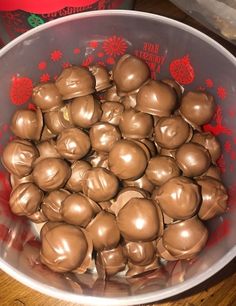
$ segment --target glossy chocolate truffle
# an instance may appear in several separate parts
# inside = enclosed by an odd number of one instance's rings
[[[92,148],[97,151],[106,152],[110,152],[110,151],[115,143],[121,139],[121,135],[119,129],[115,126],[109,123],[105,122],[100,122],[95,124],[91,127],[91,128],[89,132],[90,139]]]
[[[43,119],[41,111],[38,108],[36,111],[24,109],[16,110],[11,120],[11,124],[10,127],[12,132],[17,136],[24,139],[35,140],[39,140],[40,138],[43,126]]]
[[[175,223],[168,225],[164,232],[163,237],[163,245],[170,253],[172,255],[178,259],[188,259],[192,258],[198,254],[202,250],[206,243],[208,237],[208,233],[207,229],[201,221],[195,216],[187,220]]]
[[[153,129],[153,119],[151,115],[141,112],[139,112],[133,109],[128,109],[130,110],[126,110],[122,113],[119,125],[120,130],[124,138],[130,138],[139,139],[148,138],[152,135]]]
[[[44,199],[41,207],[44,214],[50,221],[61,221],[63,220],[62,217],[60,210],[63,202],[70,194],[67,190],[61,189],[57,190],[54,190],[47,194]]]
[[[86,155],[89,151],[90,147],[90,140],[87,134],[81,130],[77,128],[70,128],[62,131],[59,135],[57,139],[56,146],[58,151],[62,157],[67,159],[70,160],[76,160],[80,159]]]
[[[63,100],[67,100],[72,98],[84,96],[91,94],[95,91],[95,86],[96,82],[94,77],[90,71],[87,68],[83,67],[72,66],[72,67],[65,68],[61,73],[57,79],[55,83],[59,91],[63,98]]]
[[[191,142],[200,144],[201,145],[205,147],[209,152],[213,163],[215,163],[220,157],[221,153],[221,149],[220,144],[217,138],[212,134],[208,132],[204,132],[206,133],[195,133],[192,138],[191,141]]]
[[[215,217],[215,216],[223,214],[226,211],[228,198],[227,191],[223,184],[219,181],[216,179],[209,177],[204,177],[196,180],[197,184],[200,185],[201,189],[202,202],[201,203],[200,209],[198,213],[199,218],[203,220],[207,220]]]
[[[150,75],[149,67],[148,66],[145,62],[138,58],[132,55],[126,54],[120,58],[116,64],[113,69],[113,79],[117,87],[117,91],[124,93],[128,93],[133,91],[139,88],[143,83],[149,79]]]
[[[71,170],[67,162],[61,159],[55,158],[48,158],[40,161],[36,164],[33,170],[32,174],[34,182],[43,190],[46,191],[52,191],[55,189],[63,187],[69,178],[71,174]]]
[[[108,161],[108,153],[104,152],[101,152],[93,151],[93,153],[89,155],[86,159],[92,166],[93,167],[101,167],[105,168],[109,170]]]
[[[101,106],[98,100],[91,95],[80,97],[79,97],[72,100],[69,107],[70,109],[70,113],[71,119],[74,124],[75,125],[82,128],[89,128],[94,124],[99,121],[102,115],[102,111]]]
[[[156,255],[156,248],[154,242],[150,241],[146,242],[139,241],[141,242],[126,242],[124,246],[124,252],[129,261],[130,262],[135,265],[145,266],[146,265],[150,264],[154,259]]]
[[[140,188],[150,193],[154,190],[154,186],[152,182],[148,179],[146,175],[144,174],[143,176],[136,180],[125,180],[124,179],[123,184],[125,187],[127,186]]]
[[[89,256],[91,261],[92,253],[92,249],[90,245],[89,238],[84,230],[82,230],[78,227],[63,223],[57,223],[57,225],[48,230],[45,234],[41,236],[42,241],[42,245],[40,253],[40,258],[42,262],[52,270],[56,272],[68,272],[74,270],[81,268],[83,272],[87,269],[83,265]]]
[[[15,214],[20,215],[24,215],[26,216],[31,215],[36,212],[39,208],[43,199],[43,193],[35,184],[31,183],[23,183],[16,187],[12,192],[10,196],[9,204],[12,212]]]
[[[162,79],[161,81],[164,83],[168,85],[175,90],[176,94],[177,94],[178,100],[180,100],[182,96],[184,90],[182,86],[176,81],[172,79]]]
[[[33,179],[31,174],[27,176],[20,177],[13,174],[10,174],[10,182],[12,189],[13,189],[20,185],[21,184],[25,183],[29,183],[33,182]]]
[[[153,157],[157,155],[157,148],[155,144],[152,140],[145,138],[144,139],[140,139],[140,140],[148,149],[151,155],[151,157]]]
[[[153,201],[148,199],[143,198],[133,198],[127,202],[125,206],[120,210],[117,216],[117,224],[124,239],[131,241],[151,241],[157,238],[159,234],[160,228],[160,222],[157,209]]]
[[[72,163],[71,168],[71,175],[69,179],[66,184],[65,188],[72,192],[78,192],[82,191],[82,183],[84,175],[85,174],[87,170],[91,169],[91,165],[87,161],[79,160]]]
[[[136,93],[124,96],[121,98],[121,102],[126,110],[128,110],[134,108],[135,108],[135,107],[137,103],[137,95],[138,89]]]
[[[144,172],[147,165],[147,159],[144,151],[140,147],[140,146],[133,142],[128,140],[119,140],[113,147],[109,153],[109,158],[108,158],[110,170],[117,176],[121,179],[137,179],[142,176]]]
[[[215,165],[211,165],[206,172],[202,174],[202,177],[207,176],[213,177],[214,178],[220,181],[221,181],[221,171],[219,167]]]
[[[40,139],[40,141],[44,141],[52,139],[56,137],[56,134],[54,134],[50,131],[46,125],[45,123],[44,125]]]
[[[145,173],[147,177],[153,184],[158,186],[163,184],[170,179],[174,177],[180,176],[181,172],[175,160],[171,157],[157,155],[159,156],[154,157],[149,160],[147,168]]]
[[[150,80],[148,83],[143,86],[139,91],[137,95],[137,102],[136,109],[143,112],[160,117],[168,116],[174,111],[177,106],[177,98],[175,93],[173,89],[169,86],[159,81]]]
[[[187,121],[195,127],[197,127],[205,124],[209,122],[212,118],[214,114],[215,110],[215,104],[214,99],[212,95],[208,93],[200,91],[189,91],[184,94],[181,103],[179,110],[181,114],[186,120]]]
[[[150,264],[142,266],[140,265],[135,265],[130,262],[128,264],[128,270],[126,274],[126,276],[127,278],[132,277],[136,277],[140,276],[140,277],[148,272],[150,273],[152,271],[160,268],[159,262],[158,261],[156,257]],[[156,285],[155,288],[156,290]]]
[[[111,102],[107,101],[107,102],[102,103],[101,108],[102,106],[102,114],[101,121],[103,122],[107,122],[114,125],[119,125],[120,119],[122,114],[124,110],[124,106],[120,103],[116,102]]]
[[[107,89],[112,86],[111,82],[110,81],[110,76],[106,68],[102,66],[97,64],[98,65],[90,66],[89,69],[91,73],[92,73],[95,78],[96,82],[96,86],[95,88],[97,92],[102,91],[106,89]]]
[[[43,223],[47,221],[48,220],[46,216],[44,214],[41,209],[32,214],[27,216],[27,218],[31,220],[32,222],[37,224],[39,223]]]
[[[163,243],[163,239],[161,238],[159,239],[158,239],[156,247],[157,251],[157,255],[164,259],[168,261],[175,261],[178,259],[176,258],[172,255],[169,252],[164,246]]]
[[[88,225],[88,224],[92,219],[95,215],[97,213],[100,211],[99,206],[93,201],[87,197],[80,193],[78,194],[73,194],[69,196],[63,201],[60,212],[64,221],[70,224],[84,227]]]
[[[34,145],[30,142],[29,141],[16,139],[7,144],[3,151],[1,160],[3,165],[7,170],[9,172],[20,177],[26,176],[30,174],[32,171],[32,166],[34,162],[37,158],[39,154],[38,151]]]
[[[158,188],[152,198],[156,200],[165,214],[174,219],[187,219],[193,216],[198,210],[201,199],[201,195],[199,186],[192,180],[188,178],[182,176],[180,177],[176,177],[169,180],[164,184]]]
[[[154,130],[155,135],[154,136],[155,140],[158,145],[167,149],[175,149],[179,147],[181,145],[191,139],[192,133],[192,129],[187,122],[182,119],[181,116],[173,116],[171,117],[165,117],[161,118],[158,120]]]
[[[104,99],[105,101],[120,102],[120,98],[121,99],[118,95],[117,93],[117,89],[115,84],[113,84],[112,87],[111,87],[107,90],[105,91],[104,95]]]
[[[115,175],[110,171],[106,169],[101,167],[96,167],[98,168],[93,168],[86,171],[84,175],[82,184],[83,192],[84,194],[90,198],[95,201],[104,201],[112,199],[116,194],[118,192],[119,182]]]
[[[47,82],[49,83],[43,83],[39,84],[33,89],[32,100],[35,105],[39,107],[42,111],[43,112],[51,111],[56,109],[62,107],[63,105],[62,97],[55,84],[51,82]]]
[[[110,249],[114,248],[118,245],[120,238],[120,232],[117,225],[115,216],[112,214],[105,211],[101,211],[101,212],[97,214],[95,218],[90,222],[86,229],[89,233],[93,241],[93,243],[94,249],[98,251],[106,249]]]
[[[199,176],[206,172],[209,167],[211,163],[211,158],[209,153],[207,149],[206,149],[201,145],[194,143],[186,143],[177,149],[175,157],[178,164],[183,173],[184,176],[193,177]]]
[[[148,161],[149,161],[151,157],[151,153],[149,149],[141,140],[133,139],[128,139],[130,140],[134,143],[138,145],[144,152],[146,156],[147,160]]]
[[[54,140],[51,139],[51,140],[44,141],[37,144],[37,148],[39,152],[39,158],[36,160],[47,158],[60,158],[60,154],[58,152],[56,148],[56,144]]]
[[[175,159],[176,150],[174,149],[169,149],[161,148],[159,154],[160,152],[160,155],[164,156],[168,156],[173,158]]]

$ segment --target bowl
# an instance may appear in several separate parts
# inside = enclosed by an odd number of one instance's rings
[[[35,228],[25,218],[13,216],[9,209],[8,201],[11,190],[6,172],[0,168],[0,268],[18,281],[40,292],[66,301],[100,305],[131,305],[151,302],[169,298],[199,284],[214,275],[236,256],[236,222],[236,182],[235,178],[236,162],[236,59],[225,49],[207,36],[188,26],[167,18],[146,13],[114,10],[114,11],[87,12],[58,19],[26,33],[11,42],[0,51],[0,88],[1,96],[0,131],[0,152],[13,137],[9,129],[10,118],[17,108],[32,108],[31,98],[32,88],[36,83],[55,79],[63,67],[67,67],[72,64],[82,64],[86,66],[95,63],[100,63],[110,69],[120,56],[126,53],[134,54],[145,60],[149,66],[154,79],[171,77],[175,79],[188,90],[206,90],[215,96],[217,107],[215,117],[205,128],[218,136],[222,146],[223,153],[218,162],[222,172],[222,176],[229,193],[229,207],[228,212],[207,223],[210,233],[208,244],[198,257],[189,261],[169,262],[160,269],[137,278],[127,279],[123,275],[118,275],[106,281],[98,279],[92,271],[80,276],[56,274],[50,271],[36,260],[40,245]]]

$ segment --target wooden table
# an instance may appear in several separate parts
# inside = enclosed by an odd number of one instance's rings
[[[197,287],[169,300],[156,304],[150,304],[150,306],[160,305],[165,306],[236,306],[236,260],[233,260],[230,264],[217,274],[207,281]],[[44,305],[51,306],[71,306],[79,304],[68,303],[51,298],[50,298],[32,290],[19,283],[4,273],[0,271],[0,306],[24,306],[40,306]],[[235,55],[236,55],[236,47],[210,31],[204,27],[166,0],[136,0],[135,10],[150,12],[166,16],[181,21],[194,27],[204,32],[219,42]]]

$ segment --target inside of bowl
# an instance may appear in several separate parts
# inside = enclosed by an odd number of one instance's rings
[[[1,98],[0,127],[0,152],[12,137],[9,127],[10,119],[14,111],[19,108],[32,108],[31,95],[33,86],[39,82],[45,82],[56,79],[62,68],[72,65],[87,65],[99,63],[110,69],[120,56],[126,53],[132,53],[143,59],[149,64],[153,78],[157,79],[167,77],[175,78],[187,90],[206,90],[213,94],[217,103],[217,110],[212,122],[205,127],[219,138],[223,153],[218,163],[221,169],[223,180],[228,189],[230,197],[229,202],[229,209],[227,213],[209,222],[210,237],[204,251],[195,259],[188,261],[180,261],[167,263],[161,269],[138,278],[128,279],[119,275],[105,281],[101,280],[91,271],[83,275],[76,276],[71,274],[63,275],[51,272],[37,261],[40,244],[32,226],[25,218],[13,216],[9,209],[8,202],[11,189],[8,180],[8,176],[1,166],[0,173],[0,255],[2,266],[8,264],[32,279],[57,289],[72,293],[96,296],[116,297],[134,296],[142,294],[151,294],[153,300],[180,292],[183,288],[177,286],[188,282],[188,288],[195,285],[220,269],[229,259],[228,255],[235,245],[236,239],[235,233],[236,225],[234,221],[236,217],[236,183],[234,174],[236,169],[236,103],[235,60],[222,48],[195,32],[191,33],[190,29],[163,18],[142,14],[110,12],[82,14],[79,18],[74,16],[58,21],[33,31],[14,42],[4,49],[0,55],[0,86]],[[167,292],[161,296],[162,291],[176,286],[176,290]]]

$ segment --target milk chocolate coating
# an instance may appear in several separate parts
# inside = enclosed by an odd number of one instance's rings
[[[80,97],[79,97],[72,100],[69,107],[70,107],[70,115],[73,123],[77,126],[83,128],[89,128],[94,124],[99,121],[102,115],[102,110],[99,101],[91,95]]]
[[[110,101],[102,103],[101,107],[103,112],[102,114],[101,121],[103,122],[107,122],[114,125],[119,125],[120,119],[122,114],[124,110],[124,106],[120,103],[116,102],[108,102]]]
[[[149,67],[148,66],[145,62],[138,58],[132,55],[126,54],[121,57],[113,68],[113,79],[117,87],[117,90],[124,93],[128,93],[133,91],[139,88],[143,83],[149,79],[150,75]]]
[[[195,127],[197,127],[205,124],[209,122],[212,118],[214,114],[215,110],[215,104],[214,99],[212,95],[208,93],[200,91],[189,91],[184,94],[181,103],[179,110],[181,114],[186,120],[187,121]]]
[[[199,218],[203,220],[207,220],[213,218],[218,215],[222,214],[226,211],[228,198],[227,191],[223,184],[219,181],[216,179],[209,177],[205,176],[207,177],[200,178],[196,180],[198,185],[200,185],[201,189],[202,200],[199,212],[198,213]]]
[[[191,142],[200,144],[201,145],[205,147],[209,152],[213,163],[215,163],[220,157],[221,153],[221,149],[220,144],[218,140],[215,136],[208,132],[204,132],[206,133],[195,133],[192,138],[191,141]]]
[[[108,158],[110,170],[118,177],[121,179],[137,179],[142,176],[144,172],[147,165],[147,159],[144,151],[140,147],[140,146],[133,142],[128,140],[121,140],[115,143],[113,147],[109,153],[109,158]]]
[[[161,118],[158,120],[154,130],[155,136],[154,136],[156,143],[160,146],[165,148],[166,149],[175,149],[177,148],[184,143],[187,142],[192,135],[192,130],[188,123],[181,118],[181,116],[174,116],[170,117],[165,117]]]
[[[108,153],[104,152],[102,152],[92,151],[94,152],[85,159],[93,166],[91,167],[101,167],[105,168],[109,170],[108,161]]]
[[[94,76],[92,74],[87,68],[83,67],[72,66],[67,68],[63,70],[57,79],[55,83],[59,91],[63,98],[63,100],[67,100],[72,98],[84,96],[91,94],[95,91],[95,87],[96,83]]]
[[[35,140],[39,140],[40,138],[43,126],[43,119],[41,111],[38,109],[35,111],[24,109],[19,110],[15,111],[11,120],[11,125],[10,127],[12,132],[17,136],[24,139]]]
[[[141,142],[145,144],[145,145],[148,149],[151,155],[151,157],[153,157],[157,155],[157,147],[156,147],[154,142],[152,140],[145,138],[144,139],[140,139]]]
[[[69,178],[71,174],[71,170],[69,166],[64,160],[56,158],[48,158],[40,161],[36,164],[33,170],[32,174],[34,182],[43,190],[46,191],[52,191],[55,189],[63,187]]]
[[[52,139],[56,137],[56,135],[51,132],[46,125],[45,123],[44,125],[40,139],[40,141],[44,141]]]
[[[31,183],[23,183],[16,187],[12,192],[10,196],[9,204],[12,212],[17,215],[21,215],[20,216],[24,215],[26,216],[31,215],[36,212],[39,208],[43,198],[43,193],[35,184]]]
[[[110,208],[112,204],[112,202],[110,201],[103,201],[98,203],[102,210],[104,210],[108,212],[113,213],[113,212]]]
[[[115,143],[121,139],[121,135],[119,129],[111,124],[109,123],[104,122],[100,122],[95,124],[91,127],[91,128],[89,132],[90,139],[92,147],[94,150],[104,152],[110,152],[110,151]]]
[[[106,278],[106,276],[110,276],[114,275],[119,272],[124,270],[125,269],[127,260],[125,256],[124,257],[123,249],[119,244],[118,247],[108,250],[99,251],[97,254],[96,259],[96,265],[97,271],[100,277],[102,278]]]
[[[174,89],[177,95],[179,101],[182,97],[183,91],[183,89],[180,84],[176,81],[172,79],[162,79],[161,81],[166,84],[170,86],[170,87]]]
[[[211,165],[206,172],[202,174],[202,177],[207,176],[213,177],[214,178],[220,181],[221,181],[221,171],[219,167],[215,165]]]
[[[138,179],[133,181],[131,180],[125,180],[124,179],[123,184],[125,187],[127,186],[140,188],[150,193],[154,190],[154,186],[151,181],[146,177],[148,176],[144,174],[143,176]]]
[[[160,222],[157,210],[155,205],[153,201],[148,199],[137,198],[133,198],[127,202],[125,206],[120,210],[117,216],[117,224],[124,239],[131,241],[151,241],[157,238],[159,234],[160,226]]]
[[[106,249],[110,249],[114,248],[118,245],[120,238],[120,232],[117,225],[115,216],[112,214],[105,211],[101,211],[101,212],[97,214],[95,218],[90,222],[86,229],[89,233],[90,234],[93,241],[93,245],[95,250],[100,251]]]
[[[175,109],[177,105],[177,98],[175,93],[173,89],[169,86],[159,81],[150,80],[148,83],[143,86],[139,91],[137,95],[137,102],[136,109],[143,112],[153,115],[161,117],[165,116],[169,116]]]
[[[1,159],[2,164],[6,168],[8,172],[17,176],[21,177],[29,175],[32,171],[32,166],[34,162],[37,158],[39,154],[38,151],[34,145],[30,142],[29,141],[16,139],[7,144],[3,151]]]
[[[148,161],[149,161],[151,157],[151,153],[149,149],[146,144],[144,144],[141,140],[133,139],[128,139],[130,140],[134,143],[138,145],[144,152],[146,156],[147,160]]]
[[[152,197],[158,202],[162,209],[165,214],[172,218],[181,220],[183,219],[187,219],[193,216],[198,210],[201,199],[201,195],[199,186],[192,180],[188,178],[182,176],[180,177],[176,177],[169,180],[155,191],[155,196]]]
[[[168,225],[164,232],[163,237],[163,246],[177,259],[188,259],[192,258],[196,255],[202,250],[206,243],[208,237],[208,233],[207,229],[201,221],[195,216],[187,220],[172,224]]]
[[[69,106],[67,105],[64,106],[59,108],[53,111],[48,112],[44,114],[44,116],[45,124],[52,134],[58,135],[60,133],[65,129],[69,128],[73,126],[72,122],[70,119],[69,110]]]
[[[71,166],[71,175],[69,179],[66,184],[65,188],[72,192],[78,192],[82,191],[82,183],[84,175],[85,174],[87,170],[91,169],[91,165],[86,161],[80,160],[79,161],[75,161]]]
[[[126,242],[124,246],[124,253],[130,262],[135,265],[145,266],[151,263],[154,259],[156,255],[156,249],[154,243],[151,241],[145,242],[139,241],[141,242]]]
[[[80,159],[86,155],[89,151],[90,147],[90,140],[87,134],[81,130],[77,128],[68,128],[70,129],[66,129],[61,132],[57,139],[56,146],[58,151],[62,157],[67,159],[70,160],[76,160]]]
[[[104,95],[104,99],[105,101],[120,102],[120,98],[121,99],[118,95],[117,93],[117,89],[115,84],[113,84],[112,87],[111,87],[107,90],[105,91]]]
[[[128,268],[129,268],[126,274],[126,277],[133,277],[142,276],[142,274],[147,274],[145,273],[150,272],[159,268],[160,266],[157,259],[155,258],[152,263],[149,264],[144,266],[137,265],[131,264],[133,263],[128,263]]]
[[[51,139],[51,140],[44,141],[37,144],[37,148],[39,152],[39,159],[38,157],[37,161],[42,159],[49,158],[60,158],[60,154],[58,152],[56,148],[56,144],[54,140]]]
[[[95,201],[104,201],[112,199],[116,194],[118,192],[119,182],[115,175],[110,171],[104,168],[98,167],[96,168],[90,169],[86,171],[84,175],[82,185],[83,193],[90,198]]]
[[[84,232],[80,228],[70,225],[63,223],[57,223],[56,226],[50,229],[41,237],[42,241],[42,247],[40,253],[40,258],[42,262],[52,270],[56,272],[68,272],[75,269],[80,267],[87,256],[91,257],[91,251],[89,248],[88,242]]]
[[[195,143],[186,143],[177,149],[175,157],[180,169],[182,170],[184,176],[192,177],[199,176],[206,172],[209,167],[211,163],[211,158],[209,153],[207,149],[200,145]]]
[[[174,149],[169,149],[161,148],[159,153],[161,154],[159,155],[167,156],[171,157],[175,159],[176,150]]]
[[[161,155],[154,157],[149,160],[147,168],[145,173],[148,179],[154,184],[158,186],[163,184],[169,180],[170,179],[174,177],[180,176],[181,172],[175,160],[171,157],[165,156],[159,156]]]
[[[128,110],[134,108],[135,108],[135,107],[137,103],[137,93],[135,92],[136,93],[124,96],[121,98],[121,102],[126,110]]]
[[[43,212],[46,217],[51,221],[62,221],[63,219],[60,210],[63,202],[70,194],[69,192],[63,189],[61,189],[57,190],[51,191],[47,196],[46,195],[41,206]]]
[[[112,86],[111,82],[110,81],[110,76],[106,68],[102,66],[97,64],[98,65],[90,66],[89,69],[91,73],[92,73],[95,78],[96,82],[96,86],[95,88],[97,92],[102,91]]]
[[[32,221],[32,222],[37,223],[42,223],[47,221],[48,220],[47,218],[43,213],[41,209],[37,211],[31,215],[30,215],[26,217]]]
[[[95,215],[100,210],[97,204],[90,199],[83,195],[84,194],[78,193],[80,194],[73,194],[69,196],[63,201],[60,212],[64,221],[70,224],[79,226],[86,227]]]
[[[126,110],[122,113],[121,118],[119,123],[119,127],[123,137],[127,138],[131,138],[138,139],[148,138],[152,135],[153,129],[153,119],[151,115],[141,112],[139,112],[133,109],[128,109],[130,110]]]
[[[158,239],[156,247],[157,251],[157,255],[168,261],[175,261],[178,259],[173,256],[173,254],[172,256],[169,252],[164,246],[163,243],[163,239],[162,238]]]
[[[13,189],[20,185],[20,184],[27,183],[32,183],[33,181],[32,175],[31,174],[27,176],[20,177],[13,174],[10,174],[10,182],[12,189]]]

